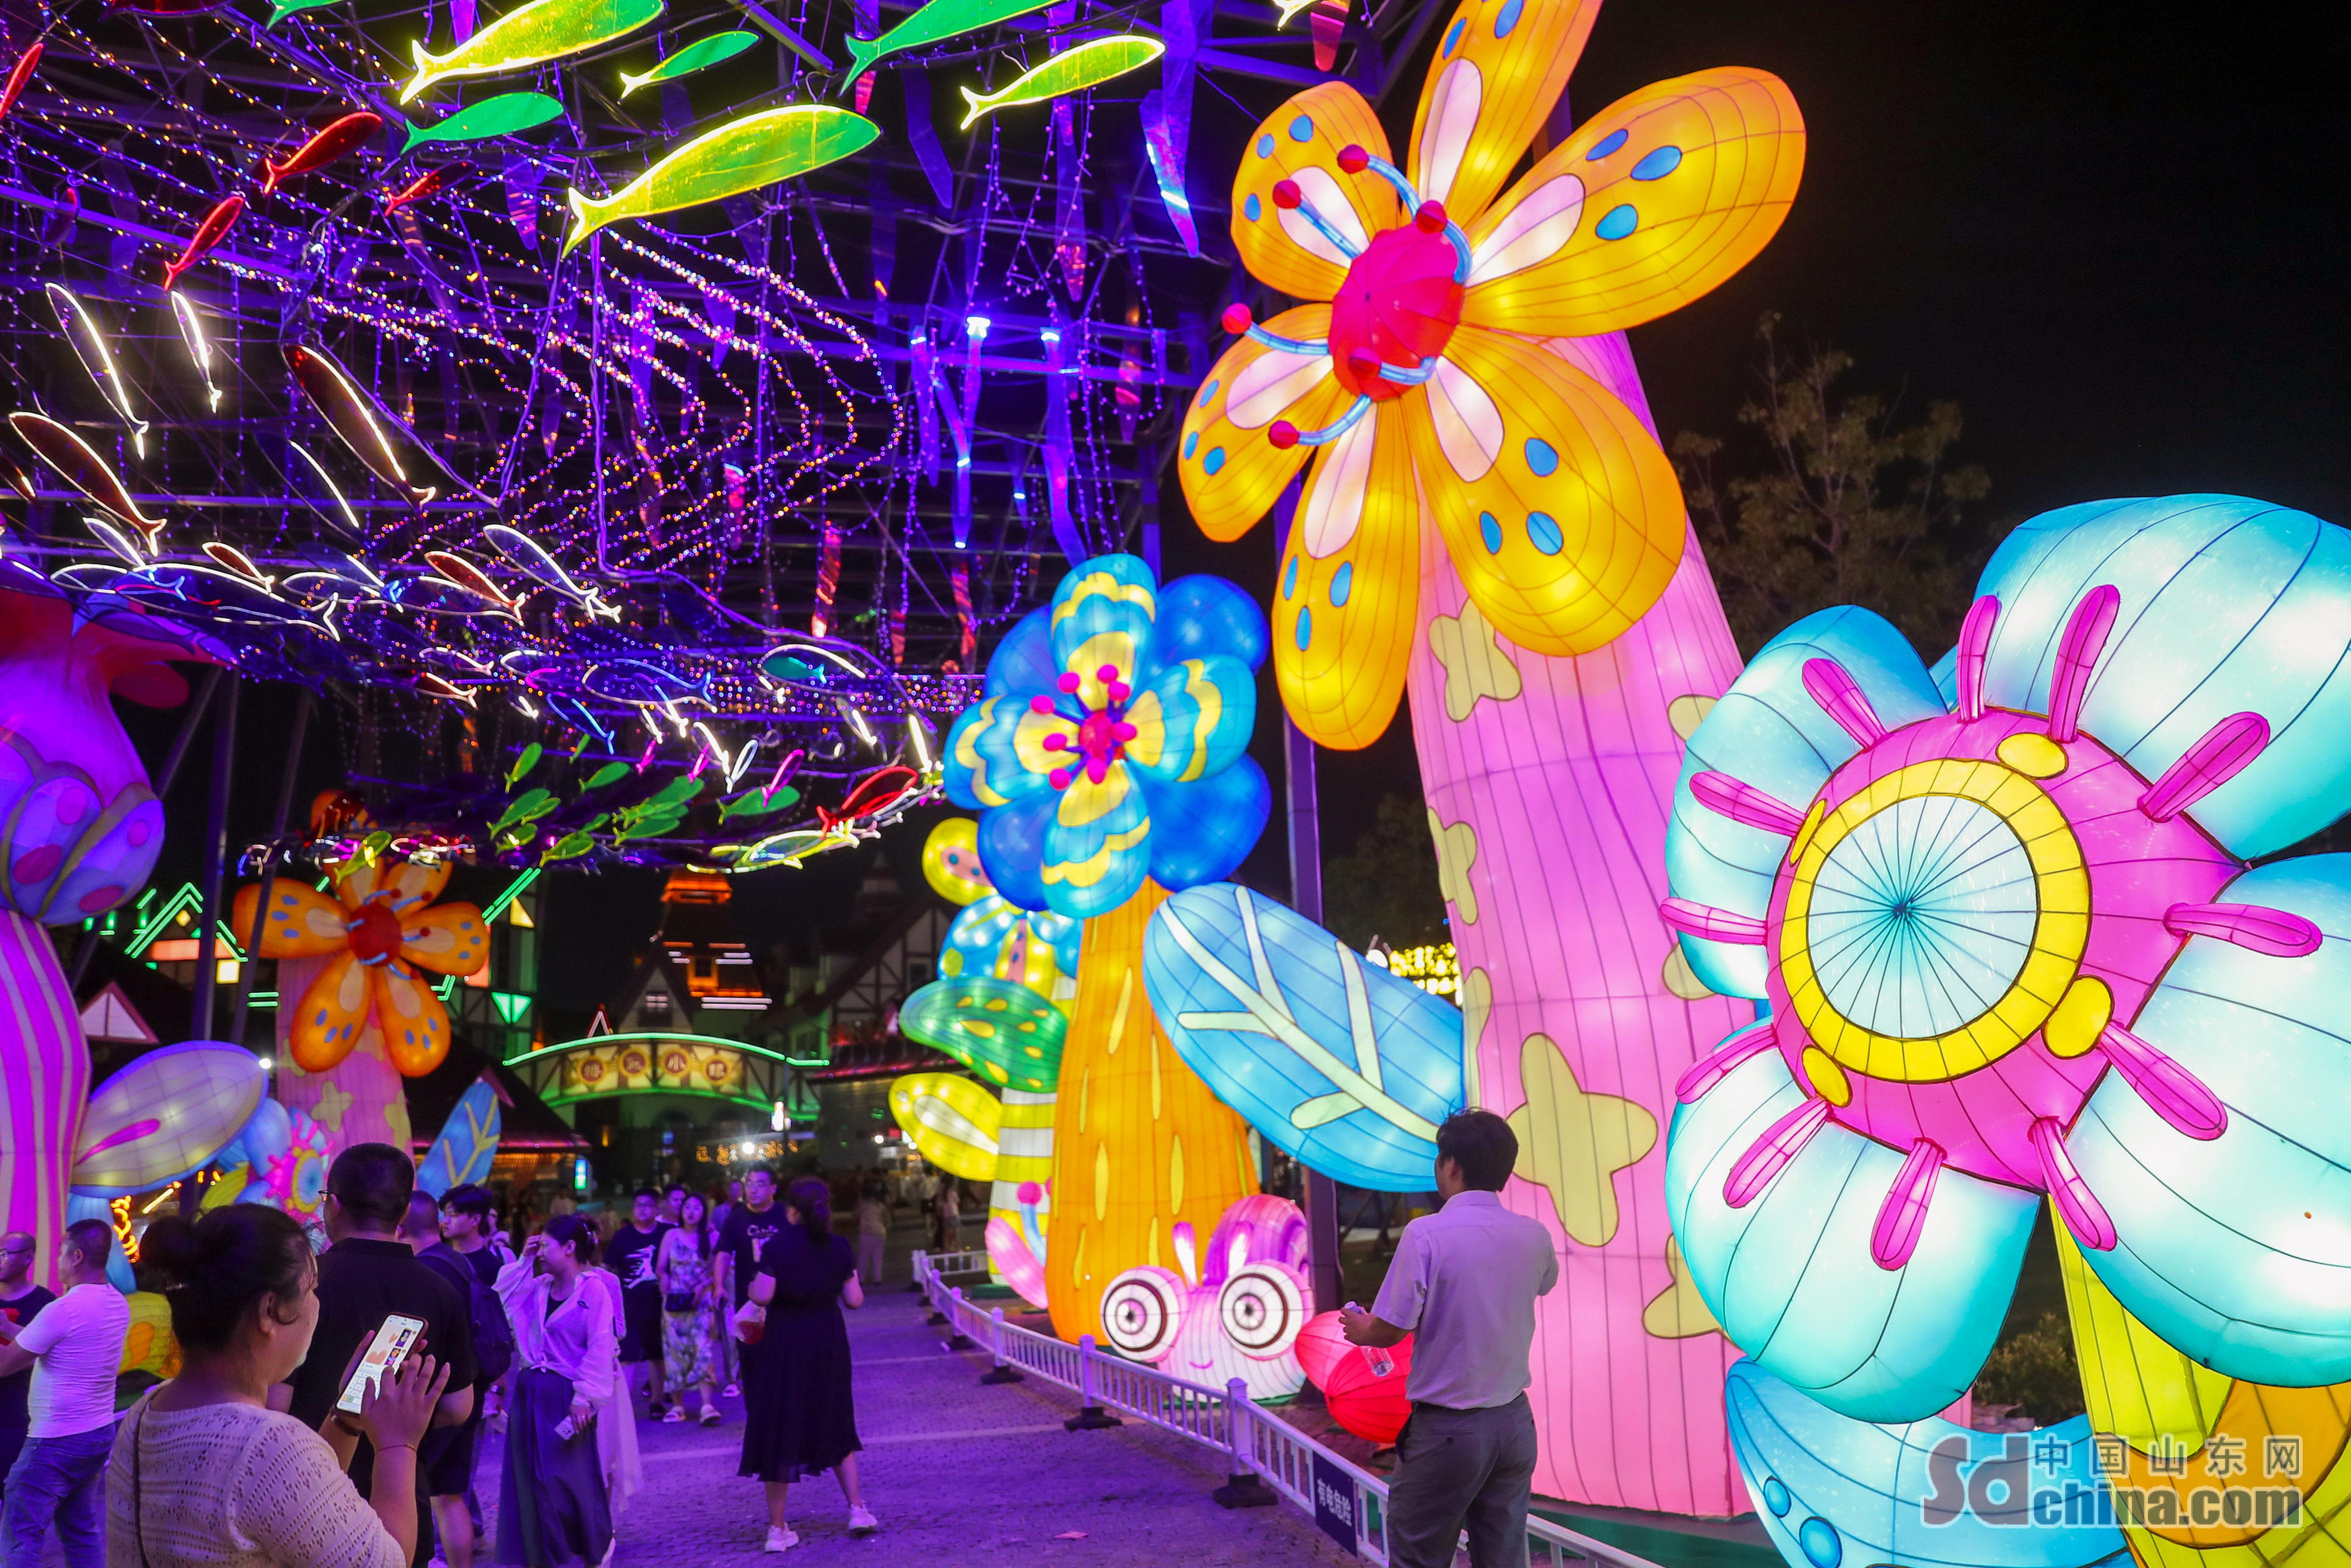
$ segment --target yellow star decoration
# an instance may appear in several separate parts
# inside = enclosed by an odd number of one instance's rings
[[[1463,1015],[1463,1038],[1464,1105],[1468,1108],[1481,1108],[1481,1076],[1478,1051],[1491,1011],[1492,989],[1489,974],[1482,967],[1474,967],[1463,977],[1460,993],[1460,1004]]]
[[[1701,1000],[1715,995],[1693,972],[1677,939],[1670,948],[1661,971],[1661,980],[1671,995],[1687,1001]]]
[[[316,1119],[331,1132],[340,1134],[345,1113],[355,1102],[355,1095],[335,1083],[329,1082],[322,1090],[316,1109]]]
[[[1630,1099],[1583,1091],[1569,1062],[1548,1035],[1535,1032],[1522,1041],[1520,1072],[1527,1102],[1507,1118],[1520,1145],[1515,1174],[1549,1189],[1563,1229],[1572,1240],[1590,1248],[1604,1245],[1614,1234],[1620,1222],[1613,1176],[1644,1157],[1657,1141],[1657,1123],[1650,1112]]]
[[[1505,703],[1520,695],[1522,686],[1520,672],[1474,601],[1467,603],[1460,617],[1436,617],[1431,621],[1428,632],[1433,653],[1446,671],[1446,710],[1448,717],[1457,724],[1468,718],[1480,697]]]
[[[1677,697],[1669,702],[1667,716],[1670,726],[1686,743],[1719,700],[1713,696],[1692,694]]]
[[[1722,1331],[1695,1286],[1677,1239],[1668,1236],[1666,1260],[1671,1281],[1667,1288],[1646,1304],[1643,1316],[1644,1330],[1654,1337],[1678,1340]]]
[[[1479,849],[1475,828],[1467,821],[1446,826],[1433,809],[1428,811],[1429,827],[1437,852],[1441,895],[1455,906],[1464,925],[1474,925],[1478,918],[1478,904],[1469,876]]]

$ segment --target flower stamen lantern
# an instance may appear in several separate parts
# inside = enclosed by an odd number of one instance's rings
[[[1083,920],[1074,1003],[1060,1061],[1051,1145],[1051,1229],[1042,1281],[1056,1331],[1065,1338],[1103,1337],[1102,1292],[1124,1270],[1174,1256],[1177,1228],[1206,1235],[1258,1185],[1246,1126],[1181,1060],[1152,1010],[1142,975],[1144,932],[1168,891],[1219,880],[1237,867],[1260,835],[1271,804],[1266,779],[1245,752],[1255,720],[1255,672],[1266,654],[1266,622],[1248,596],[1218,579],[1194,576],[1160,587],[1147,564],[1132,555],[1102,555],[1071,570],[1050,603],[1014,626],[989,660],[984,699],[956,719],[946,742],[946,789],[958,804],[982,809],[976,846],[995,893],[1015,906]]]
[[[2307,1387],[2351,1378],[2339,1216],[2319,1213],[2351,1168],[2351,1143],[2334,1122],[2297,1112],[2346,1077],[2332,1021],[2351,908],[2335,857],[2248,866],[2338,813],[2351,705],[2335,674],[2351,636],[2338,602],[2351,574],[2351,536],[2306,516],[2231,497],[2189,497],[2075,508],[2026,523],[1995,558],[1952,653],[1932,678],[1888,624],[1859,610],[1824,611],[1768,644],[1695,733],[1667,851],[1673,892],[1661,913],[1707,984],[1770,1003],[1770,1019],[1736,1033],[1681,1077],[1667,1193],[1695,1284],[1730,1337],[1766,1368],[1838,1413],[1880,1423],[1928,1416],[1967,1388],[2001,1324],[2041,1193],[2100,1281],[2154,1333],[2228,1377]]]
[[[334,897],[285,877],[273,882],[257,951],[265,958],[329,958],[298,1002],[287,1047],[294,1063],[308,1073],[325,1072],[345,1060],[371,1024],[381,1031],[385,1051],[402,1077],[430,1073],[447,1054],[451,1035],[447,1010],[423,974],[460,976],[475,973],[488,960],[488,927],[478,908],[466,903],[433,904],[453,873],[451,862],[352,862],[334,869]],[[234,931],[251,932],[260,887],[241,888],[233,904]]]

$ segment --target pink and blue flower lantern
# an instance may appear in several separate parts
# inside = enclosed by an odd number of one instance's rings
[[[984,700],[958,716],[946,743],[946,788],[956,803],[981,810],[977,850],[997,891],[1017,906],[1084,919],[1121,907],[1150,880],[1171,891],[1224,879],[1257,843],[1270,810],[1266,776],[1246,752],[1256,715],[1256,673],[1269,651],[1265,619],[1253,601],[1231,583],[1207,575],[1184,578],[1160,588],[1149,565],[1129,554],[1092,558],[1062,579],[1050,605],[1029,614],[1002,641],[987,667]]]
[[[1768,644],[1691,736],[1668,837],[1667,922],[1707,985],[1767,1005],[1765,1019],[1736,1033],[1681,1078],[1667,1170],[1668,1212],[1696,1286],[1731,1339],[1764,1369],[1834,1411],[1876,1423],[1918,1419],[1967,1389],[1997,1334],[2043,1195],[2115,1297],[2163,1339],[2227,1377],[2303,1387],[2351,1380],[2351,1062],[2340,1020],[2351,983],[2351,857],[2327,855],[2248,865],[2322,829],[2351,805],[2351,534],[2303,513],[2232,497],[2192,496],[2069,507],[2019,527],[1990,563],[1956,647],[1931,673],[1882,618],[1850,607],[1810,616]]]

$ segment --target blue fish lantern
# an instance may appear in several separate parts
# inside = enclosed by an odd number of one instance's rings
[[[1347,1184],[1374,1190],[1409,1192],[1431,1189],[1437,1126],[1464,1103],[1462,1014],[1450,1004],[1370,964],[1332,934],[1284,906],[1231,883],[1215,883],[1174,894],[1153,916],[1145,942],[1144,977],[1152,1005],[1182,1060],[1263,1137],[1311,1169]]]

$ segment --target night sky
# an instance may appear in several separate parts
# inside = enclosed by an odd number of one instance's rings
[[[2080,5],[1622,0],[1604,10],[1570,93],[1585,114],[1652,80],[1719,64],[1768,68],[1789,82],[1807,119],[1810,158],[1792,216],[1772,245],[1723,289],[1632,337],[1661,431],[1735,434],[1738,404],[1755,389],[1753,328],[1762,311],[1782,311],[1788,342],[1834,344],[1856,355],[1850,387],[1961,403],[1968,430],[1954,460],[1981,464],[1992,476],[1991,514],[2011,521],[2077,500],[2201,489],[2245,493],[2351,522],[2351,467],[2343,452],[2351,357],[2351,184],[2342,13],[2264,7],[2239,26],[2228,12]],[[553,889],[553,921],[568,952],[549,985],[580,989],[643,941],[650,888],[564,877]],[[1325,845],[1334,854],[1353,843],[1382,793],[1418,791],[1403,718],[1366,753],[1322,756]],[[1171,528],[1167,571],[1219,570],[1262,591],[1272,578],[1270,529],[1221,548]],[[282,697],[248,693],[254,746],[236,823],[246,840],[262,832],[279,755],[264,743]],[[173,864],[194,865],[207,738],[170,796]],[[1246,874],[1280,890],[1279,821]],[[133,725],[152,763],[169,741],[168,722]],[[1396,141],[1408,130],[1412,94],[1400,89],[1392,106]],[[797,902],[779,887],[746,899],[761,907]],[[312,769],[321,782],[333,748],[314,741]],[[1236,112],[1204,92],[1202,115]]]

